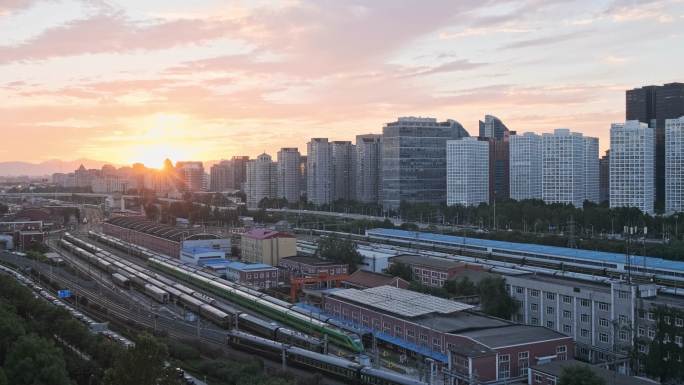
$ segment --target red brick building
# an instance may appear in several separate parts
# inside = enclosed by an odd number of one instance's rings
[[[318,276],[323,273],[326,273],[330,275],[343,275],[348,273],[348,265],[312,257],[300,256],[294,256],[281,259],[278,266],[283,269],[288,270],[290,275],[295,277],[310,276]]]
[[[470,270],[483,271],[481,266],[464,263],[447,259],[405,254],[396,256],[390,258],[390,263],[400,263],[409,266],[412,270],[414,280],[421,282],[423,285],[435,287],[442,287],[446,281],[454,278],[466,271]]]
[[[588,368],[594,372],[598,377],[603,378],[606,384],[617,385],[652,385],[656,383],[642,379],[613,372],[604,368],[573,360],[566,361],[554,361],[531,367],[527,381],[528,385],[556,385],[563,372],[564,368],[579,366]]]
[[[410,283],[399,277],[394,277],[390,275],[371,272],[363,270],[358,270],[352,273],[348,279],[342,282],[342,285],[347,288],[365,289],[382,286],[390,286],[405,289],[409,287]]]
[[[470,305],[388,286],[382,286],[366,290],[348,289],[333,291],[324,299],[324,309],[327,314],[366,333],[371,333],[380,340],[396,346],[409,353],[429,357],[435,360],[445,375],[453,379],[454,383],[478,383],[483,384],[505,380],[510,381],[527,379],[527,368],[543,360],[563,360],[571,358],[575,348],[572,338],[547,328],[534,326],[522,325],[474,312]]]

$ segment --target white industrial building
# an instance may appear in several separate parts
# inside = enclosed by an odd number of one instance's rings
[[[519,135],[512,135],[510,138],[510,168],[509,172],[510,182],[510,198],[515,200],[534,199],[542,199],[542,171],[541,136],[530,132]]]
[[[610,166],[610,207],[634,207],[650,214],[654,214],[654,180],[655,156],[654,152],[655,144],[655,130],[644,123],[634,120],[623,123],[615,123],[611,125],[610,135],[611,141]]]
[[[666,213],[670,214],[684,211],[684,116],[677,119],[667,119],[665,126],[665,209]]]
[[[475,206],[489,201],[489,142],[472,137],[466,137],[461,139],[447,141],[447,205]]]

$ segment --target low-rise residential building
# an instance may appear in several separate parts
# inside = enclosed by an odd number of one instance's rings
[[[442,287],[446,281],[455,277],[461,272],[467,270],[482,270],[481,266],[440,258],[433,258],[424,256],[404,254],[406,255],[400,255],[390,258],[390,263],[401,263],[410,267],[413,273],[413,279],[422,283],[423,285],[435,287]]]
[[[296,237],[288,233],[280,232],[263,228],[258,228],[245,232],[241,237],[241,257],[243,261],[253,263],[263,263],[273,266],[277,266],[282,258],[291,257],[297,255],[296,244]]]

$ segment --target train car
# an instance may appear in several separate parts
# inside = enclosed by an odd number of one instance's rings
[[[210,305],[206,304],[201,304],[199,307],[199,311],[200,315],[204,317],[218,325],[224,328],[229,328],[231,324],[232,320],[231,315],[227,314],[216,308]]]
[[[290,345],[321,353],[325,352],[326,348],[325,343],[319,339],[293,330],[281,327],[277,327],[276,332],[275,340]]]
[[[360,382],[365,385],[425,385],[425,382],[406,377],[393,372],[367,367],[363,367],[360,371]]]
[[[228,333],[227,341],[229,345],[238,349],[245,350],[255,353],[262,357],[268,357],[272,359],[278,360],[282,358],[282,353],[284,348],[283,344],[272,340],[256,336],[236,330],[230,330]]]
[[[169,294],[163,290],[155,286],[146,283],[144,286],[144,292],[156,301],[160,303],[165,304],[169,302]]]
[[[288,363],[309,368],[314,368],[322,372],[351,381],[360,382],[360,370],[364,367],[357,363],[337,357],[313,352],[297,347],[292,347],[287,349],[287,359]]]
[[[119,286],[129,289],[131,285],[131,280],[121,274],[117,273],[113,273],[112,276],[113,282]]]
[[[179,302],[188,309],[199,314],[200,308],[204,303],[201,301],[193,297],[186,294],[181,294],[179,297]]]

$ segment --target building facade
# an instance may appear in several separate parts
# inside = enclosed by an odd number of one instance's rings
[[[509,173],[510,181],[510,198],[515,200],[536,199],[542,199],[542,165],[541,136],[530,132],[520,135],[515,135],[510,137],[510,169]]]
[[[606,150],[605,155],[600,158],[599,163],[599,203],[609,203],[610,189],[610,150]]]
[[[665,211],[668,214],[684,211],[684,116],[677,119],[670,119],[666,120],[665,131]]]
[[[340,200],[355,200],[356,196],[356,146],[349,141],[332,141],[331,146],[332,176],[332,197],[333,201]]]
[[[280,262],[282,258],[291,257],[297,255],[296,246],[296,238],[291,234],[265,229],[253,229],[241,235],[241,259],[246,262],[266,264],[272,266],[277,266]]]
[[[610,135],[611,141],[610,178],[610,207],[633,207],[638,208],[649,215],[654,213],[654,165],[655,134],[654,129],[636,120],[623,123],[616,123],[611,125]]]
[[[277,167],[277,185],[278,197],[286,199],[290,203],[298,202],[301,195],[301,188],[300,184],[301,180],[300,157],[300,154],[297,148],[283,148],[278,152]]]
[[[230,262],[226,264],[226,278],[231,281],[259,289],[278,287],[279,277],[277,268],[264,264],[258,263],[252,264],[248,264],[240,262]]]
[[[599,142],[598,138],[592,137],[584,137],[585,149],[585,164],[584,168],[585,172],[584,178],[585,188],[585,200],[595,203],[599,203],[600,184],[599,177],[600,179],[599,162]]]
[[[192,161],[180,161],[176,163],[175,168],[181,190],[191,192],[203,191],[205,186],[205,180],[204,182],[205,174],[203,164],[202,162]]]
[[[665,199],[665,123],[667,119],[676,119],[684,115],[684,83],[670,83],[660,86],[647,86],[626,91],[626,120],[637,120],[648,125],[655,130],[655,191],[656,205],[661,206]]]
[[[440,258],[431,258],[423,256],[413,255],[400,255],[390,258],[390,263],[400,263],[410,267],[413,274],[413,279],[422,283],[423,285],[433,287],[443,287],[446,281],[452,279],[467,270],[483,271],[482,267],[478,265],[471,265],[456,261]]]
[[[356,135],[356,148],[357,154],[356,167],[356,199],[361,202],[368,203],[376,203],[380,201],[381,187],[382,146],[382,135],[370,134],[365,135]]]
[[[383,127],[382,164],[382,201],[384,210],[397,210],[402,202],[417,203],[443,204],[446,200],[446,140],[456,140],[469,135],[460,123],[453,120],[439,122],[433,118],[402,117],[395,122],[388,123]]]
[[[587,199],[585,178],[586,174],[585,167],[587,162],[586,151],[587,145],[585,139],[581,133],[574,133],[567,129],[557,129],[552,133],[543,133],[542,138],[542,199],[548,203],[561,203],[572,204],[576,207],[582,207],[585,199]],[[598,151],[595,156],[598,163]],[[598,182],[596,186],[598,193]]]
[[[489,185],[491,168],[489,167],[490,155],[489,147],[491,143],[487,140],[480,140],[474,137],[468,137],[457,140],[447,140],[447,205],[475,206],[489,201],[490,195]]]
[[[299,277],[304,277],[308,276],[315,277],[323,274],[334,275],[344,275],[348,274],[349,265],[344,264],[312,257],[298,256],[290,256],[281,259],[278,266],[288,271],[290,276]]]
[[[332,154],[330,144],[327,138],[313,138],[307,144],[307,198],[309,202],[318,205],[328,204],[332,202]]]
[[[210,191],[215,192],[221,192],[232,189],[235,189],[233,179],[233,167],[231,162],[227,160],[223,160],[218,163],[213,165],[210,169]]]
[[[511,132],[499,118],[491,115],[486,115],[484,121],[479,121],[479,138],[488,138],[489,144],[489,202],[492,203],[496,200],[504,200],[510,198],[509,170],[510,172],[510,137],[515,135],[515,132]]]
[[[247,180],[245,184],[245,192],[247,200],[247,206],[250,208],[257,208],[262,199],[267,198],[277,198],[277,164],[273,162],[271,156],[265,153],[260,155],[255,160],[250,160],[247,164]]]

